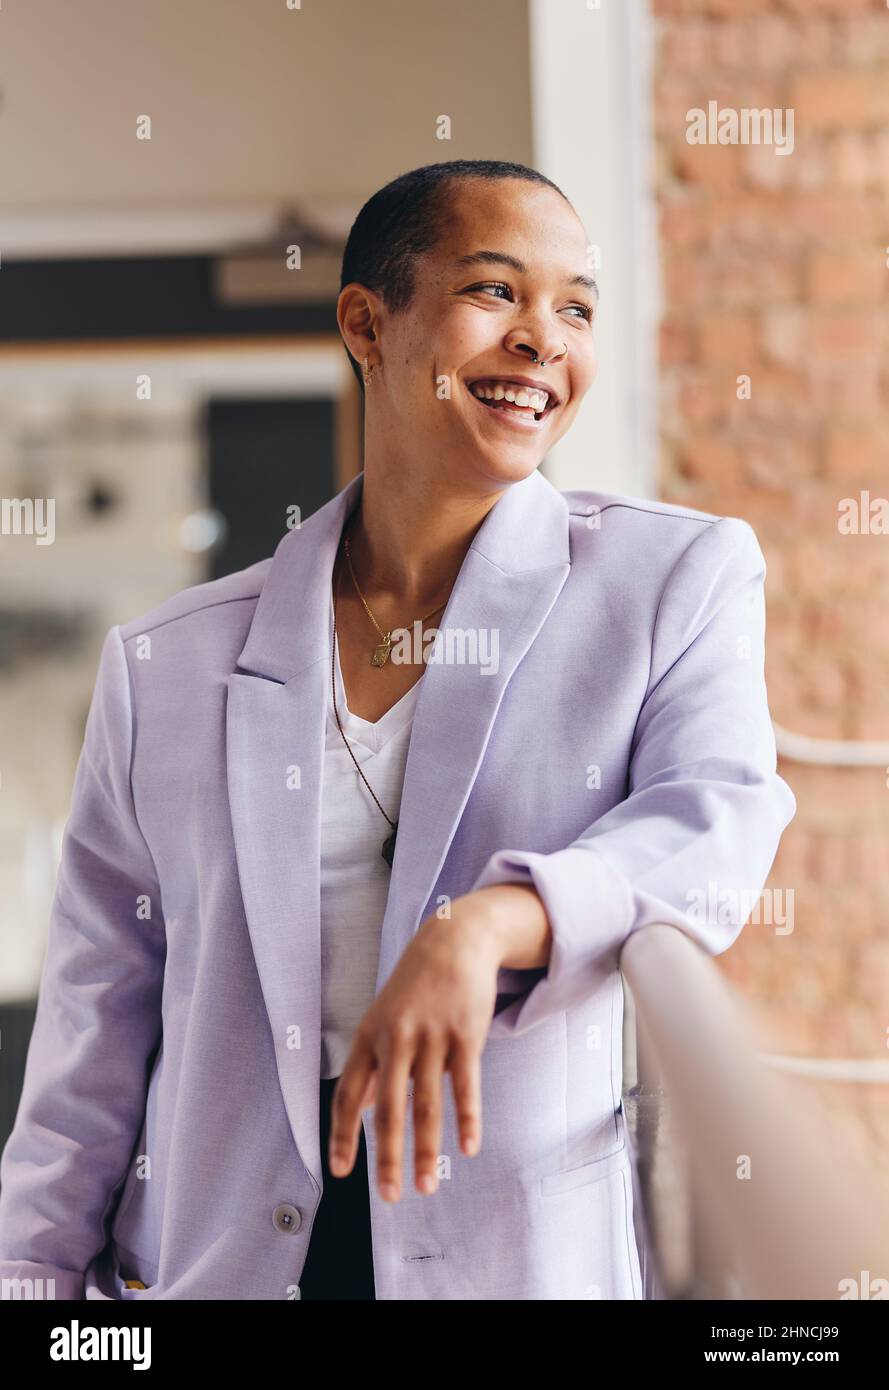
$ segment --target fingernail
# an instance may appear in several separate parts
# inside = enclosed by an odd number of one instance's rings
[[[385,1182],[380,1184],[379,1189],[380,1195],[386,1202],[395,1202],[398,1198],[398,1189],[396,1185],[390,1182]]]
[[[429,1174],[423,1174],[418,1181],[418,1189],[425,1194],[432,1194],[435,1189],[434,1178]]]
[[[346,1156],[340,1151],[338,1151],[330,1156],[329,1162],[331,1171],[334,1175],[342,1175],[346,1169]]]

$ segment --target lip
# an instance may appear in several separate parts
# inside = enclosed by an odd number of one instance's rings
[[[474,404],[484,414],[487,419],[497,421],[501,426],[522,432],[533,432],[541,430],[545,427],[551,408],[547,410],[540,420],[536,419],[533,413],[524,416],[501,410],[492,409],[481,400],[473,395],[472,391],[467,388],[467,393]]]
[[[467,381],[467,386],[471,392],[471,387],[479,382],[498,381],[502,383],[511,382],[536,390],[547,393],[549,397],[547,412],[552,408],[561,404],[561,398],[551,383],[519,374],[494,374],[480,376]]]
[[[545,428],[549,418],[559,403],[551,392],[545,411],[539,420],[530,412],[526,417],[505,411],[492,409],[476,396],[470,388],[470,383],[464,383],[468,394],[476,407],[489,419],[493,419],[499,422],[501,426],[522,432],[536,432]],[[491,380],[510,381],[527,386],[535,384],[529,378],[519,376],[494,378],[485,376],[473,379],[474,382]],[[551,391],[548,387],[536,388]]]

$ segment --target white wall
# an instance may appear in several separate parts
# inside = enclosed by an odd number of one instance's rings
[[[563,189],[583,220],[591,243],[601,249],[601,269],[596,273],[601,295],[595,332],[600,362],[598,376],[570,433],[551,451],[545,472],[559,486],[654,496],[657,488],[656,352],[659,299],[652,170],[653,142],[649,109],[650,17],[646,0],[530,0],[534,164]]]

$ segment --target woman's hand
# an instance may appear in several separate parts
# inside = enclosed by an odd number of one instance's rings
[[[551,939],[546,914],[534,889],[521,885],[495,885],[453,900],[449,919],[426,918],[359,1026],[333,1098],[329,1159],[332,1174],[343,1177],[355,1163],[362,1109],[375,1105],[378,1191],[384,1200],[395,1202],[400,1198],[408,1078],[414,1077],[415,1186],[426,1195],[436,1191],[445,1073],[450,1071],[461,1149],[468,1157],[478,1153],[481,1142],[480,1060],[494,1012],[498,970],[502,964],[520,968],[546,963]]]

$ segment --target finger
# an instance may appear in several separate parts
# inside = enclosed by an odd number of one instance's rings
[[[373,1093],[375,1059],[372,1048],[362,1039],[356,1039],[346,1064],[334,1090],[331,1111],[331,1122],[328,1149],[328,1160],[333,1176],[344,1176],[351,1172],[357,1155],[359,1130],[361,1126],[361,1112],[369,1103],[368,1097]]]
[[[444,1074],[447,1051],[446,1041],[427,1038],[420,1045],[413,1071],[414,1083],[413,1114],[414,1118],[415,1168],[415,1185],[418,1191],[431,1195],[437,1188],[437,1165],[441,1139]]]
[[[400,1029],[388,1038],[382,1056],[378,1058],[377,1097],[375,1107],[375,1127],[377,1143],[377,1180],[380,1196],[391,1203],[400,1199],[402,1183],[404,1132],[408,1082],[415,1056],[415,1039]]]
[[[451,1074],[460,1143],[463,1154],[474,1156],[480,1149],[482,1129],[481,1114],[481,1054],[478,1048],[466,1042],[459,1041],[454,1044],[448,1059],[448,1068]]]

